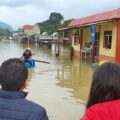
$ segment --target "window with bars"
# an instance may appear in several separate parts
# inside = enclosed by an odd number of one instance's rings
[[[112,31],[104,31],[104,48],[109,49],[111,49],[112,43]]]

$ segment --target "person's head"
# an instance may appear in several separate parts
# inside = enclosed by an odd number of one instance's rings
[[[30,48],[27,48],[25,52],[27,55],[30,53]]]
[[[120,66],[116,64],[108,62],[106,63],[105,63],[100,66],[99,67],[94,73],[93,75],[91,88],[90,91],[88,102],[86,108],[88,108],[93,105],[99,103],[101,103],[114,100],[120,99]]]
[[[21,60],[17,59],[9,59],[5,61],[5,63],[4,61],[0,67],[0,83],[2,87],[3,90],[11,91],[15,91],[22,90],[20,89],[24,86],[28,76],[28,70],[25,65]]]

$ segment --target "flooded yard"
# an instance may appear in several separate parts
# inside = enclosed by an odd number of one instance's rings
[[[37,53],[33,56],[33,58],[39,60],[47,61],[51,62],[48,64],[36,62],[36,67],[32,69],[29,70],[29,78],[30,82],[29,89],[29,94],[27,98],[28,99],[33,101],[45,107],[47,111],[50,120],[79,120],[81,116],[83,116],[85,109],[85,103],[86,103],[90,87],[91,82],[91,78],[93,71],[91,67],[90,63],[83,60],[81,61],[76,59],[72,60],[70,60],[69,50],[69,46],[62,46],[61,49],[61,53],[60,57],[55,57],[55,52],[54,45],[53,45],[51,50],[33,45],[31,48],[33,53]],[[5,60],[9,58],[18,57],[20,57],[27,46],[19,43],[7,42],[4,42],[0,43],[0,64]]]

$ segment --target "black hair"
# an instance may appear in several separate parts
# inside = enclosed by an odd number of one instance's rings
[[[28,52],[26,51],[31,52],[30,50],[26,49],[25,52]]]
[[[27,49],[26,49],[24,53],[29,52],[31,55],[31,51]]]
[[[93,105],[99,103],[101,103],[114,100],[120,99],[120,66],[114,63],[105,63],[102,65],[94,72],[92,80],[92,83],[89,96],[88,102],[86,108],[88,108]]]
[[[19,90],[23,87],[22,86],[25,82],[28,76],[28,70],[25,65],[21,60],[15,58],[13,59],[9,59],[2,63],[1,67],[0,68],[0,83],[1,85],[3,90],[14,91]]]

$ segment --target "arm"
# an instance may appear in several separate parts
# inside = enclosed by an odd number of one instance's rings
[[[24,52],[22,56],[19,58],[20,60],[24,58],[25,52]]]
[[[20,60],[24,58],[24,56],[22,56],[19,58]]]

